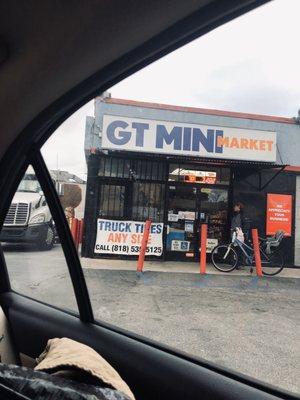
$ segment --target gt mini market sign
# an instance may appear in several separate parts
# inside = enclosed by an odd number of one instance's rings
[[[128,151],[179,155],[186,156],[192,156],[238,160],[276,162],[276,132],[245,129],[182,123],[143,119],[122,117],[109,115],[103,115],[102,148]]]
[[[267,235],[272,235],[276,233],[276,231],[281,230],[285,232],[285,236],[291,236],[292,226],[292,195],[272,194],[267,194],[267,212],[266,231]]]

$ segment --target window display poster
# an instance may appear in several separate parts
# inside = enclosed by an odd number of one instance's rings
[[[173,222],[177,222],[178,220],[178,214],[170,213],[168,215],[168,221]]]
[[[192,233],[194,232],[194,222],[192,221],[185,221],[185,232]]]
[[[207,253],[211,253],[214,248],[218,245],[218,239],[211,238],[207,238],[207,244],[206,242],[207,249],[206,247]]]
[[[266,235],[273,235],[279,230],[285,231],[285,236],[291,236],[292,224],[292,195],[277,194],[273,194],[269,193],[267,196],[267,202],[266,225]]]
[[[139,255],[141,246],[145,222],[135,221],[113,220],[99,219],[97,221],[97,232],[94,253],[100,254]],[[162,239],[163,235],[163,223],[152,223],[151,226],[147,249],[146,250],[146,255],[161,256],[163,249],[163,243]]]
[[[178,211],[178,219],[182,219],[195,220],[196,217],[196,213],[191,211]]]

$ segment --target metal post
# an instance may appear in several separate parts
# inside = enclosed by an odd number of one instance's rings
[[[255,261],[256,269],[256,274],[261,277],[263,275],[262,273],[262,269],[261,260],[259,242],[258,235],[258,231],[255,227],[255,229],[252,229],[252,233],[253,245]]]
[[[200,253],[201,251],[200,258],[200,274],[205,274],[206,272],[206,259],[207,241],[207,224],[202,224],[201,226],[201,230],[200,249]]]
[[[147,220],[145,223],[141,246],[138,260],[137,267],[137,272],[142,272],[143,270],[144,261],[145,257],[146,250],[149,237],[151,225],[152,220]]]

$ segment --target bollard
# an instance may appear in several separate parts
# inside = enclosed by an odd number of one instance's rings
[[[205,274],[206,272],[206,258],[207,240],[207,224],[202,224],[201,226],[201,230],[200,249],[201,252],[200,257],[200,274]]]
[[[149,237],[151,225],[151,220],[147,220],[145,223],[141,246],[139,255],[138,259],[137,268],[137,272],[142,272],[143,270],[144,261],[145,257],[146,250]]]
[[[258,235],[258,230],[256,229],[252,229],[252,236],[254,253],[256,269],[256,274],[261,277],[263,275],[262,272],[261,258],[260,251]]]
[[[80,242],[80,238],[81,226],[81,222],[78,218],[78,222],[76,236],[76,249],[78,250]]]
[[[81,244],[82,243],[83,231],[84,223],[84,219],[80,219],[82,220],[79,220],[78,236],[78,244]]]
[[[82,222],[81,225],[81,244],[83,240],[84,226],[84,219],[82,219],[81,222]]]
[[[76,249],[78,249],[78,234],[79,222],[77,218],[73,218],[72,221],[71,229],[71,233],[73,238]]]

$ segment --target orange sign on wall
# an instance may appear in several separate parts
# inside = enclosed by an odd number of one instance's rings
[[[267,205],[266,228],[266,235],[273,235],[276,231],[281,230],[285,232],[285,236],[291,236],[292,220],[292,195],[268,194],[267,197]]]

